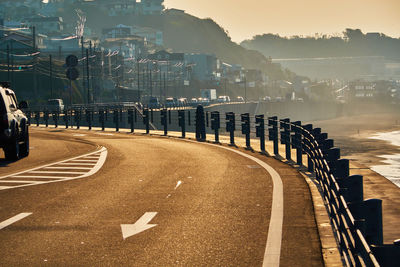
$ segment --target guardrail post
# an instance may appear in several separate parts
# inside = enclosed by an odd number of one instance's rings
[[[99,109],[99,121],[101,124],[102,131],[106,130],[105,129],[105,110],[101,109],[100,111]]]
[[[150,133],[149,120],[149,109],[145,108],[143,110],[143,122],[145,126],[146,132],[146,134],[149,134]]]
[[[40,112],[36,112],[35,115],[36,126],[38,127],[39,125],[40,116]]]
[[[242,122],[241,126],[242,134],[245,135],[246,141],[246,149],[251,150],[250,135],[250,114],[248,113],[243,113],[245,114],[241,114],[241,122]]]
[[[178,110],[178,119],[179,125],[181,128],[182,134],[182,138],[185,138],[185,114],[184,110]]]
[[[69,111],[70,110],[66,109],[64,111],[64,119],[63,117],[66,129],[68,129],[69,125]]]
[[[80,124],[81,112],[82,111],[78,110],[79,111],[75,110],[75,120],[77,128],[78,129],[80,129]]]
[[[188,126],[191,126],[191,115],[190,110],[187,111],[188,119]]]
[[[165,109],[161,110],[161,124],[164,128],[164,136],[167,136],[168,132],[167,114],[167,109],[163,108]]]
[[[52,115],[53,120],[55,125],[55,128],[58,128],[58,118],[59,116],[58,111],[55,111]]]
[[[349,207],[355,217],[356,218],[360,218],[359,213],[358,215],[357,210],[353,210],[353,207],[351,203],[355,204],[356,206],[364,200],[363,189],[363,176],[359,175],[352,175],[354,176],[349,176],[345,178],[340,178],[336,179],[337,182],[340,188],[341,189],[345,189],[341,191],[343,196],[347,203],[349,203]]]
[[[349,176],[350,174],[349,160],[347,159],[339,159],[336,163],[334,174],[335,177],[339,179],[341,178],[345,178]]]
[[[134,112],[135,124],[137,121],[137,110],[135,107]]]
[[[128,109],[128,122],[130,125],[130,132],[133,133],[134,133],[134,113],[133,109]]]
[[[88,125],[88,129],[91,130],[92,128],[92,118],[91,114],[92,115],[90,110],[86,110],[86,118]]]
[[[171,109],[169,109],[168,112],[168,116],[169,124],[173,123],[172,122],[171,120],[172,118],[171,113]]]
[[[231,146],[235,146],[234,136],[235,126],[235,114],[233,112],[229,112],[227,113],[226,114],[226,131],[230,133],[230,144]]]
[[[117,133],[119,130],[119,113],[118,109],[114,109],[114,120],[116,131]]]
[[[303,163],[302,158],[303,153],[302,144],[301,124],[301,121],[296,121],[294,122],[293,123],[292,130],[294,133],[294,135],[292,137],[292,145],[296,150],[296,161],[297,165],[302,166]]]
[[[400,252],[400,239],[393,241],[393,244],[375,245],[371,245],[371,249],[375,257],[381,266],[388,267],[398,267],[398,263]]]
[[[32,117],[31,111],[27,111],[26,114],[28,121],[27,122],[30,127],[31,124],[31,115]]]
[[[307,159],[307,164],[308,172],[312,173],[314,170],[314,165],[312,159],[312,155],[311,148],[314,137],[312,134],[313,130],[313,126],[312,124],[308,124],[303,126],[304,132],[303,130],[303,135],[305,138],[303,139],[306,147]]]
[[[108,121],[108,109],[107,108],[104,110],[105,114],[105,121]]]
[[[197,141],[205,141],[206,139],[206,134],[205,119],[205,115],[203,106],[199,105],[196,110],[196,121],[195,119],[196,127],[196,137]]]
[[[48,127],[49,113],[46,109],[44,112],[44,116],[45,126]]]
[[[291,151],[290,132],[290,128],[291,130],[290,123],[290,119],[287,118],[285,119],[280,120],[280,128],[284,130],[281,133],[281,144],[284,144],[285,146],[285,156],[287,160],[291,160]]]
[[[273,116],[268,118],[268,126],[270,127],[268,130],[269,134],[269,140],[272,141],[273,141],[273,151],[274,155],[279,155],[279,139],[278,118],[277,116]]]
[[[220,113],[218,111],[215,111],[211,112],[211,129],[214,130],[215,135],[215,139],[214,143],[219,143],[219,138],[220,120]]]
[[[208,129],[209,125],[209,112],[207,111],[205,112],[206,118],[206,126]]]
[[[365,236],[368,244],[372,244],[379,245],[383,244],[383,233],[382,210],[382,199],[369,199],[364,201],[364,217],[366,224],[366,229]]]
[[[150,109],[151,121],[152,124],[154,122],[154,118],[153,109]]]
[[[259,137],[260,139],[260,147],[261,153],[265,153],[265,128],[264,115],[257,115],[255,116],[256,130],[256,137]]]

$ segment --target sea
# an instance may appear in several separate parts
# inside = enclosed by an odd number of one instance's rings
[[[383,158],[382,162],[386,165],[380,165],[372,166],[371,169],[385,177],[399,187],[400,187],[400,154],[393,154],[391,155],[380,155],[379,157]],[[392,131],[394,132],[378,133],[370,137],[371,139],[375,139],[387,141],[391,143],[392,145],[400,147],[400,131]]]

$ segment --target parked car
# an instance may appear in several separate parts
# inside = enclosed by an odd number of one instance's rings
[[[0,146],[4,151],[6,160],[17,160],[22,157],[25,157],[29,155],[29,135],[28,120],[24,113],[21,109],[24,109],[28,108],[27,102],[23,101],[19,104],[17,104],[17,99],[15,94],[9,87],[8,83],[0,83],[0,119],[1,117],[0,126]]]
[[[171,98],[166,98],[165,102],[165,106],[168,108],[171,108],[176,106],[176,102],[174,98],[170,97]]]
[[[185,98],[179,98],[178,101],[178,106],[181,107],[186,107],[187,105],[187,99]]]
[[[266,102],[271,102],[272,98],[269,96],[265,96],[262,100]]]
[[[198,98],[191,98],[190,102],[188,103],[192,106],[197,106],[199,103],[197,99]]]
[[[152,109],[156,109],[160,108],[160,106],[159,99],[156,97],[152,97],[149,99],[148,108]]]
[[[242,96],[238,96],[236,99],[237,102],[241,103],[245,102],[243,97]]]
[[[219,96],[217,100],[218,103],[229,103],[230,101],[230,97],[228,96]]]
[[[49,99],[47,105],[47,109],[52,112],[62,112],[64,111],[64,107],[63,100],[61,99]]]

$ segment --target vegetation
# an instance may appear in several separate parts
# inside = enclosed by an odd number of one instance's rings
[[[278,35],[270,34],[258,35],[249,40],[245,40],[240,44],[247,49],[253,49],[262,52],[265,56],[275,58],[306,58],[329,57],[347,57],[370,56],[383,56],[389,59],[400,60],[400,38],[396,39],[388,36],[382,33],[369,33],[365,34],[359,29],[346,29],[343,33],[343,37],[333,36],[329,37],[325,35],[317,35],[313,37],[302,37],[298,36],[286,37],[282,37]]]

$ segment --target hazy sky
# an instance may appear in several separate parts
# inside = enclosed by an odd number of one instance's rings
[[[390,36],[400,38],[400,0],[243,0],[165,0],[165,5],[169,8],[185,9],[187,13],[203,18],[210,17],[227,30],[234,41],[239,42],[257,34],[270,33],[276,33],[282,36],[299,35],[312,35],[316,33],[333,34],[342,32],[347,28],[359,28],[364,32],[382,32]]]

